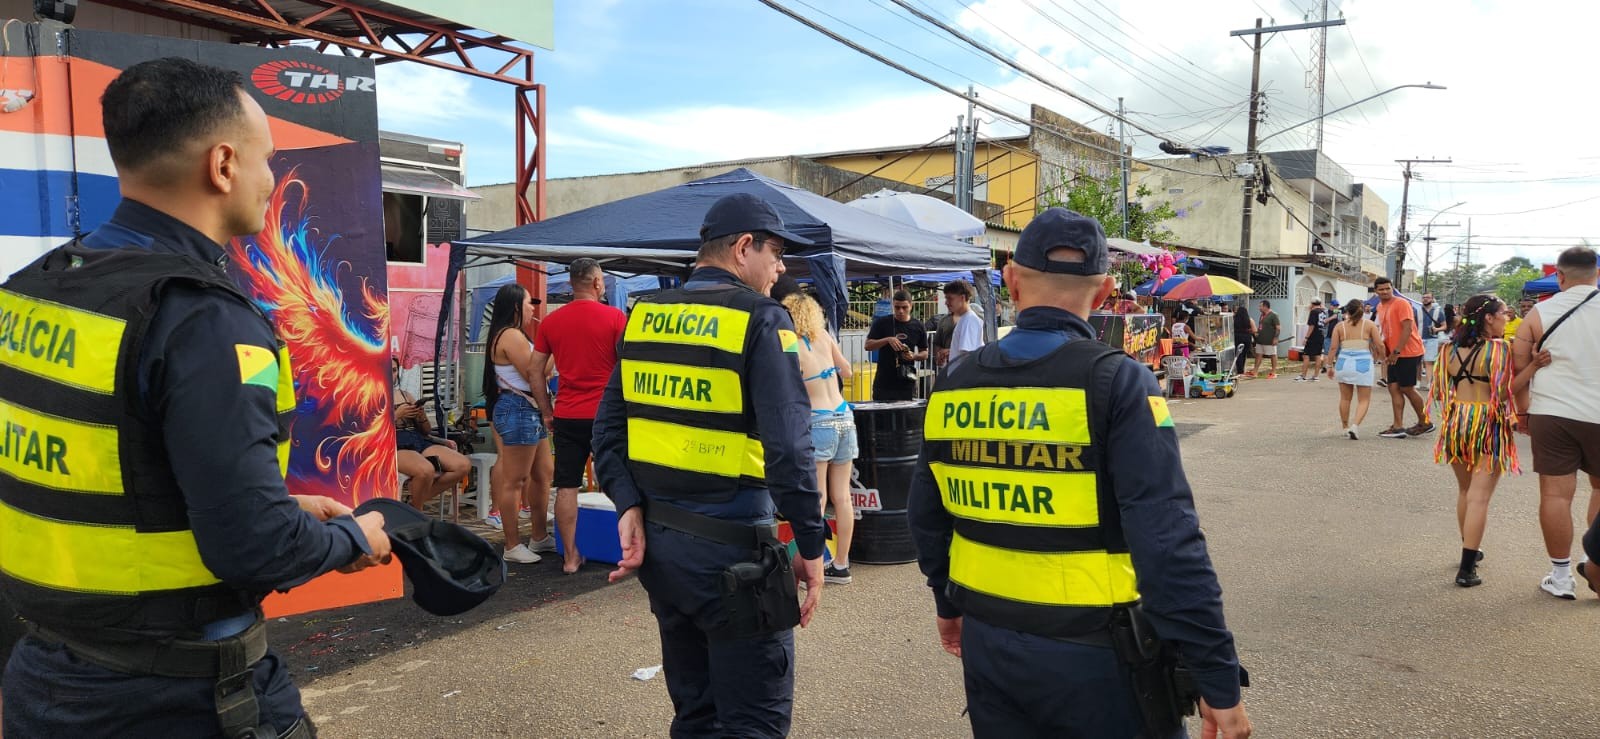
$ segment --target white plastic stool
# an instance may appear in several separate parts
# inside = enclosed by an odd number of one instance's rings
[[[471,454],[470,459],[472,464],[473,476],[477,482],[477,487],[472,495],[479,511],[480,520],[487,521],[492,505],[492,499],[490,483],[491,470],[497,459],[497,454],[484,452]]]

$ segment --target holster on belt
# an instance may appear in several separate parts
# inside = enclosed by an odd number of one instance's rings
[[[1128,666],[1137,704],[1147,733],[1153,736],[1169,736],[1182,728],[1182,717],[1196,715],[1200,695],[1190,673],[1181,665],[1175,648],[1161,640],[1138,606],[1116,608],[1110,627],[1112,647],[1122,662]]]
[[[218,721],[226,739],[310,739],[314,734],[303,718],[282,735],[260,723],[259,708],[255,693],[253,665],[265,656],[267,647],[264,622],[258,614],[256,621],[238,635],[215,641],[197,641],[174,638],[125,641],[110,641],[60,633],[31,622],[28,626],[30,634],[44,642],[60,644],[77,657],[106,669],[127,674],[179,678],[213,678]]]
[[[707,635],[715,639],[738,639],[775,633],[793,628],[800,620],[797,585],[786,546],[776,538],[776,526],[741,524],[694,513],[664,502],[651,500],[645,508],[645,520],[694,536],[749,550],[750,559],[729,565],[718,577],[718,585],[727,619],[726,624]]]

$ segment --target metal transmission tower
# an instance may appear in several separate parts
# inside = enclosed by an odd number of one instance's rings
[[[1323,144],[1325,107],[1325,87],[1327,60],[1326,56],[1328,31],[1326,27],[1321,27],[1312,37],[1312,69],[1308,70],[1308,87],[1312,89],[1316,105],[1316,126],[1314,148],[1319,152]],[[1325,22],[1328,18],[1328,0],[1323,0],[1321,11],[1321,20]]]

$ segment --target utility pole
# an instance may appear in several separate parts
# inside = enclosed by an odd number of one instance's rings
[[[971,214],[975,207],[975,153],[977,133],[977,122],[975,114],[975,101],[977,96],[973,87],[969,86],[967,93],[968,104],[966,116],[958,116],[958,123],[955,133],[955,161],[953,186],[956,206]]]
[[[1242,204],[1241,238],[1238,275],[1240,282],[1250,285],[1250,259],[1254,192],[1256,179],[1262,175],[1262,167],[1256,150],[1258,141],[1257,132],[1262,94],[1259,88],[1260,78],[1261,52],[1265,34],[1284,31],[1317,28],[1345,24],[1343,20],[1314,22],[1281,26],[1263,27],[1262,19],[1257,18],[1254,28],[1229,32],[1231,36],[1253,36],[1253,54],[1246,155],[1243,163],[1249,171],[1244,184]]]
[[[1426,163],[1451,163],[1452,159],[1407,159],[1394,161],[1405,165],[1403,172],[1403,194],[1399,228],[1397,234],[1397,245],[1395,253],[1395,260],[1391,278],[1399,290],[1404,270],[1404,262],[1407,255],[1407,245],[1409,238],[1406,228],[1408,209],[1409,184],[1413,176],[1412,169],[1412,164]]]
[[[1431,291],[1432,286],[1429,281],[1431,262],[1432,243],[1438,239],[1432,236],[1431,229],[1436,225],[1440,227],[1457,227],[1461,224],[1445,223],[1447,224],[1437,224],[1431,222],[1425,226],[1426,234],[1422,239],[1425,243],[1425,257],[1422,281],[1425,290]]]
[[[1125,113],[1123,98],[1118,97],[1119,150],[1120,169],[1119,186],[1119,208],[1121,219],[1121,238],[1128,238],[1129,219],[1128,214],[1128,199],[1130,172],[1130,163],[1127,154],[1126,138]]]

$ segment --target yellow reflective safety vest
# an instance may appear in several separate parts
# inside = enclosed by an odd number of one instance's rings
[[[138,402],[137,369],[143,338],[166,287],[179,283],[229,291],[253,306],[219,267],[189,257],[134,249],[86,249],[74,243],[57,248],[0,284],[0,590],[24,618],[58,629],[112,628],[154,633],[181,632],[255,607],[255,597],[223,584],[202,562],[160,432]],[[295,403],[287,350],[280,344],[276,357],[260,357],[263,383],[277,386],[279,469],[286,472],[289,447],[288,421]]]
[[[1094,397],[1091,387],[1109,388],[1110,382],[1093,383],[1097,370],[1113,375],[1123,353],[1096,341],[1072,341],[1040,359],[1018,363],[1005,360],[998,346],[992,344],[952,365],[929,398],[923,431],[932,475],[954,523],[949,552],[948,597],[964,614],[993,625],[1046,636],[1075,637],[1107,626],[1114,608],[1139,601],[1133,565],[1121,529],[1119,508],[1101,472],[1104,436],[1109,425],[1108,405]]]
[[[640,299],[631,312],[619,353],[619,368],[627,415],[627,459],[632,476],[651,491],[672,498],[717,502],[729,500],[739,488],[765,488],[765,460],[754,417],[747,401],[744,357],[753,339],[748,333],[751,312],[764,297],[740,285],[703,290],[669,290]]]

